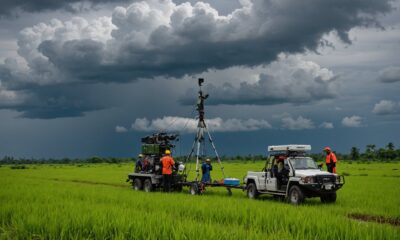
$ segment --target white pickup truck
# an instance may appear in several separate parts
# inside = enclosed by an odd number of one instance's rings
[[[270,194],[281,198],[285,198],[293,204],[300,204],[304,202],[305,198],[320,197],[322,203],[330,203],[336,201],[336,191],[342,187],[344,183],[344,177],[339,175],[323,171],[318,167],[314,160],[305,154],[312,149],[310,145],[279,145],[277,146],[268,146],[269,155],[264,168],[259,172],[249,171],[244,179],[244,183],[246,187],[248,198],[256,198],[261,194]]]

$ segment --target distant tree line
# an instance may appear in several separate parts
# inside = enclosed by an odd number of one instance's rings
[[[110,164],[114,163],[114,164],[134,161],[134,159],[132,158],[127,158],[105,157],[97,157],[97,156],[86,158],[63,158],[59,159],[53,158],[38,158],[40,159],[32,158],[16,158],[8,156],[6,156],[1,159],[0,160],[0,165],[3,164],[71,164],[78,163],[76,164],[89,163],[110,163]]]
[[[370,144],[366,145],[365,151],[361,152],[359,148],[355,147],[351,147],[349,154],[336,153],[339,160],[343,160],[364,161],[393,161],[395,160],[400,161],[400,149],[396,149],[393,143],[389,142],[385,147],[377,148],[375,144]],[[318,161],[322,161],[326,158],[324,152],[319,154],[310,154],[314,159]]]
[[[107,163],[114,164],[132,162],[136,162],[136,158],[101,157],[96,156],[87,158],[63,158],[59,159],[53,158],[42,158],[38,159],[34,158],[17,158],[6,156],[0,159],[0,165],[5,164],[66,164],[99,163]],[[389,142],[384,148],[378,148],[373,144],[366,145],[365,152],[361,152],[359,148],[353,146],[350,150],[350,153],[346,154],[335,152],[339,160],[370,161],[378,160],[379,161],[393,161],[395,160],[400,161],[400,149],[396,149],[393,143]],[[224,155],[220,157],[222,162],[230,161],[251,162],[262,161],[266,159],[266,155],[240,155],[230,156]],[[317,161],[324,161],[326,155],[322,153],[315,153],[311,154],[312,158]],[[185,162],[188,156],[174,156],[175,160]],[[215,158],[211,160],[216,161]]]
[[[348,159],[355,160],[400,160],[400,149],[396,149],[393,143],[389,142],[384,148],[377,148],[375,144],[370,144],[366,145],[365,153],[361,153],[359,149],[355,147],[352,147],[348,156]]]
[[[10,156],[6,156],[0,159],[0,165],[9,164],[72,164],[95,163],[107,163],[111,164],[126,163],[130,162],[132,163],[136,162],[136,158],[128,158],[106,157],[100,157],[94,156],[96,157],[82,158],[63,158],[59,159],[53,158],[15,158]],[[229,156],[224,155],[220,157],[222,161],[243,161],[254,162],[258,160],[264,160],[266,156],[260,155],[249,155],[241,156],[243,155]],[[177,161],[185,162],[187,160],[187,156],[176,156],[173,158]],[[215,161],[217,159],[209,157]],[[193,162],[193,156],[191,160]]]

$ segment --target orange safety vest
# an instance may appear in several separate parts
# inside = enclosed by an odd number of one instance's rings
[[[336,163],[337,161],[337,159],[334,153],[332,152],[330,152],[326,157],[326,164],[332,163]]]
[[[172,174],[172,168],[175,163],[172,157],[167,155],[168,156],[165,156],[160,160],[162,164],[162,174],[166,174],[168,175]]]

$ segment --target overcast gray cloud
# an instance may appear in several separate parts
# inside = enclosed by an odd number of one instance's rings
[[[152,0],[143,2],[136,2],[126,7],[116,7],[112,15],[90,20],[82,18],[74,18],[68,21],[52,20],[46,23],[40,23],[21,31],[18,41],[18,52],[20,58],[13,60],[9,59],[0,66],[0,79],[4,91],[13,91],[21,99],[20,93],[38,94],[30,89],[48,85],[107,82],[123,82],[135,80],[139,78],[152,78],[156,76],[179,77],[188,74],[200,73],[209,69],[222,69],[233,66],[255,66],[271,63],[280,52],[297,53],[316,49],[324,43],[323,35],[334,31],[344,42],[350,42],[347,35],[350,29],[360,26],[370,26],[375,24],[377,15],[390,12],[390,0],[376,1],[331,1],[303,0],[294,2],[289,0],[277,1],[242,1],[242,6],[230,14],[222,15],[209,4],[198,2],[194,4],[186,3],[176,4],[169,0],[161,1]],[[313,78],[315,84],[308,90],[297,95],[289,91],[293,97],[291,101],[308,102],[315,98],[329,98],[334,96],[329,84],[323,84],[323,79]],[[70,107],[74,116],[90,110],[90,104],[78,104],[67,99],[62,101]],[[249,99],[250,102],[268,103],[286,101],[276,96],[262,96],[257,99]],[[270,74],[262,74],[258,84],[277,81]],[[30,103],[26,102],[25,106],[17,108],[25,112],[29,110]],[[253,91],[255,86],[243,84],[241,87]],[[318,89],[327,90],[325,97],[317,93]],[[40,117],[39,110],[34,114],[27,113],[23,115]],[[309,73],[298,71],[299,76]],[[75,106],[79,106],[76,111],[72,111]],[[96,105],[92,110],[100,108]],[[58,112],[53,116],[61,116]]]
[[[197,88],[196,81],[199,76],[206,79],[205,90],[209,84],[218,91],[211,93],[206,106],[207,116],[211,119],[221,118],[224,126],[232,126],[229,131],[218,131],[214,136],[220,154],[264,154],[266,145],[294,143],[312,144],[315,151],[327,145],[342,153],[348,152],[353,145],[361,149],[372,143],[384,147],[389,141],[399,145],[399,115],[393,107],[398,103],[399,82],[385,72],[389,69],[399,67],[399,56],[395,49],[400,49],[400,0],[390,2],[397,11],[381,8],[387,1],[258,1],[257,12],[244,1],[241,6],[237,0],[206,0],[211,6],[201,5],[196,1],[174,0],[175,5],[159,4],[150,1],[129,7],[133,1],[122,4],[123,8],[114,9],[118,3],[110,2],[94,6],[89,2],[72,3],[70,10],[65,7],[29,12],[18,10],[18,18],[4,16],[0,18],[0,135],[5,137],[0,139],[0,156],[48,157],[131,156],[139,151],[140,138],[149,132],[131,129],[132,120],[143,118],[142,129],[157,131],[154,121],[159,119],[157,126],[167,126],[169,121],[164,116],[182,116],[184,123],[193,116],[193,105],[181,105],[178,100],[186,96],[186,101],[195,102],[196,95],[185,95],[189,88]],[[193,131],[185,130],[188,134],[182,134],[182,153],[192,145]],[[347,38],[337,33],[336,29],[351,25]],[[238,99],[221,95],[227,93],[223,89],[231,89]],[[244,18],[234,18],[232,13],[238,7]],[[385,28],[373,28],[375,19]],[[250,126],[262,126],[256,130],[243,131]],[[348,125],[361,127],[345,127],[342,122],[346,116]],[[205,7],[208,13],[201,15],[200,5]],[[283,127],[283,117],[288,128],[305,130],[292,130]],[[359,125],[353,115],[362,117]],[[182,132],[183,125],[174,128]],[[365,16],[374,20],[361,20]]]
[[[378,115],[388,115],[400,113],[400,102],[396,102],[388,100],[381,100],[380,102],[375,104],[373,109],[372,112]]]
[[[313,121],[307,118],[301,117],[303,116],[298,116],[297,118],[293,118],[289,116],[287,117],[282,118],[282,126],[284,129],[295,130],[311,129],[315,128]]]
[[[360,127],[364,126],[363,122],[363,118],[359,116],[355,115],[354,115],[350,117],[344,117],[342,120],[342,125],[346,127]]]
[[[333,123],[329,122],[322,122],[319,126],[320,128],[329,129],[333,129],[334,127]]]
[[[379,79],[381,82],[388,83],[400,82],[400,67],[396,66],[393,66],[386,68],[379,72]]]
[[[128,129],[127,128],[123,126],[118,126],[118,124],[115,128],[115,130],[117,133],[121,133],[128,132]]]
[[[39,12],[53,10],[58,10],[60,9],[68,11],[75,12],[82,10],[86,10],[93,7],[98,4],[104,3],[117,2],[131,2],[135,0],[2,0],[1,3],[0,13],[0,17],[14,17],[23,14],[23,12]]]

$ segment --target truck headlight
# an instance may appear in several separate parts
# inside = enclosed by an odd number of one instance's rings
[[[305,183],[314,183],[315,181],[314,182],[314,177],[310,176],[305,176],[307,177],[301,177],[302,182]]]

